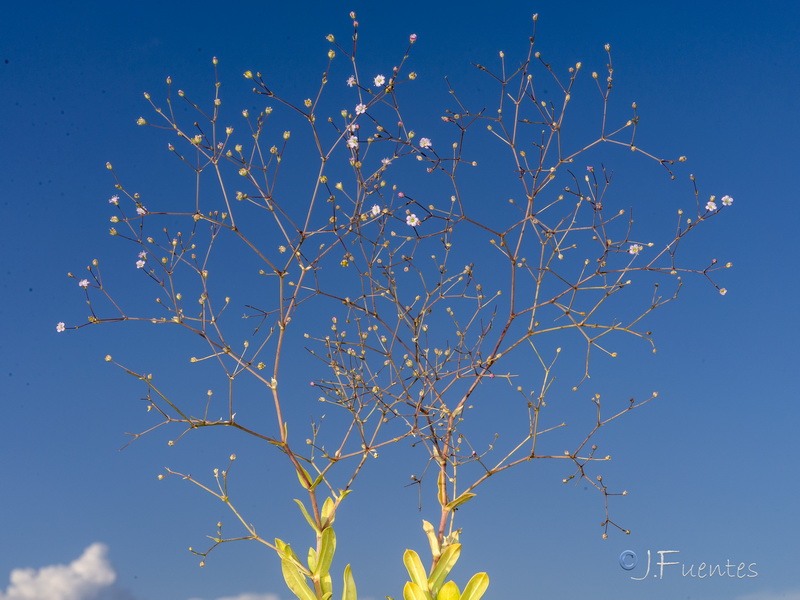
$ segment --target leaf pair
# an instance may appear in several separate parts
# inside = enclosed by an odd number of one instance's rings
[[[406,550],[403,556],[403,561],[411,580],[404,585],[403,596],[404,600],[479,600],[488,588],[489,578],[486,573],[478,573],[471,578],[462,594],[454,581],[444,582],[460,556],[461,544],[453,543],[444,549],[430,575],[427,574],[417,553],[412,550]]]

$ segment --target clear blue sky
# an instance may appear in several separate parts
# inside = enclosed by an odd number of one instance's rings
[[[169,448],[160,434],[119,452],[127,432],[146,425],[139,385],[102,361],[107,352],[144,366],[169,340],[110,326],[55,334],[56,322],[79,323],[85,316],[83,297],[67,271],[79,273],[91,258],[120,257],[119,245],[107,235],[112,180],[104,165],[111,160],[131,184],[156,190],[172,167],[163,150],[167,137],[134,124],[139,115],[151,116],[142,92],[160,93],[167,74],[198,99],[211,95],[211,57],[219,57],[223,94],[231,94],[231,114],[264,101],[250,96],[242,71],[261,71],[293,98],[312,94],[326,62],[327,34],[350,35],[349,10],[357,11],[366,71],[388,70],[400,56],[411,33],[419,35],[413,56],[420,119],[437,118],[448,105],[444,75],[492,107],[494,90],[468,63],[491,64],[501,49],[511,61],[526,52],[532,13],[540,13],[537,45],[558,70],[581,60],[587,73],[605,67],[604,43],[613,45],[618,107],[639,103],[641,143],[665,156],[688,155],[675,185],[652,170],[630,174],[630,189],[648,190],[617,199],[648,217],[650,202],[690,206],[685,177],[697,174],[702,196],[730,194],[736,203],[685,250],[699,257],[734,263],[719,279],[729,291],[724,298],[702,280],[689,281],[681,300],[652,318],[659,353],[631,357],[629,371],[596,378],[598,389],[625,397],[659,391],[659,399],[606,431],[602,444],[616,459],[603,473],[630,496],[613,502],[614,517],[634,532],[601,540],[602,500],[582,486],[561,485],[567,466],[539,464],[496,479],[463,512],[465,552],[456,574],[460,584],[473,572],[486,569],[493,580],[486,598],[742,599],[800,598],[795,559],[800,526],[794,444],[800,411],[796,379],[798,316],[796,165],[800,87],[800,9],[795,2],[711,2],[429,3],[313,2],[294,6],[270,2],[145,2],[122,6],[104,2],[6,7],[0,30],[2,260],[0,388],[5,424],[0,442],[3,476],[0,497],[0,600],[263,600],[288,598],[274,553],[251,544],[226,545],[201,569],[186,547],[201,547],[224,512],[212,499],[176,479],[156,481],[164,465],[205,476],[234,450],[241,456],[243,506],[260,521],[263,534],[302,540],[306,524],[280,486],[293,480],[252,446],[221,434]],[[403,548],[425,549],[415,488],[405,488],[409,469],[388,458],[345,503],[339,517],[339,562],[350,556],[362,598],[400,597],[405,576],[400,559]],[[681,577],[678,566],[653,579],[658,550],[679,550],[666,558],[686,565],[755,563],[756,578]],[[641,564],[630,572],[619,567],[620,552],[634,550]],[[647,582],[630,579],[643,576],[648,549],[654,564]],[[97,576],[90,583],[74,578],[80,568]]]

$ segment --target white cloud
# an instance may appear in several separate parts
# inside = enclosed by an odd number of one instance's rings
[[[80,557],[68,565],[58,565],[46,566],[39,569],[27,568],[18,568],[11,571],[10,584],[5,593],[0,592],[0,600],[97,600],[100,594],[114,583],[116,574],[107,557],[108,549],[104,544],[94,543],[85,549]]]

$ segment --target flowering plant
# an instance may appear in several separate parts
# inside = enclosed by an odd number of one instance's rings
[[[331,567],[336,548],[335,517],[366,464],[387,447],[406,444],[422,454],[425,474],[412,480],[433,479],[434,519],[422,523],[432,553],[428,568],[412,549],[402,556],[410,579],[403,591],[404,600],[479,600],[490,582],[485,572],[474,575],[462,590],[447,578],[462,552],[456,514],[491,476],[537,459],[566,461],[572,470],[562,481],[586,480],[600,493],[605,505],[604,538],[611,527],[626,531],[609,517],[609,497],[616,495],[591,468],[611,457],[599,455],[595,436],[603,426],[652,400],[657,394],[608,409],[596,392],[590,396],[596,420],[565,452],[547,446],[547,435],[565,425],[546,401],[553,394],[562,338],[585,349],[572,391],[585,387],[595,353],[616,357],[615,342],[626,335],[656,348],[641,319],[678,296],[685,274],[702,275],[724,296],[712,275],[729,264],[690,265],[677,255],[680,241],[733,203],[729,195],[702,203],[692,175],[696,217],[687,219],[679,208],[677,228],[659,238],[634,234],[632,211],[620,208],[611,191],[611,172],[604,164],[587,166],[582,177],[572,172],[575,163],[599,147],[621,148],[660,165],[671,178],[676,159],[659,159],[636,145],[637,112],[614,126],[603,117],[598,137],[577,143],[563,136],[582,65],[577,62],[562,79],[534,48],[536,16],[528,54],[510,74],[503,52],[497,69],[477,66],[501,88],[499,109],[490,113],[450,90],[454,104],[442,117],[435,148],[431,137],[417,137],[404,116],[404,89],[418,78],[407,66],[417,36],[412,34],[398,66],[362,80],[358,75],[358,23],[353,15],[352,47],[345,49],[329,34],[328,62],[319,91],[299,104],[286,99],[259,72],[245,71],[255,93],[273,103],[255,116],[244,110],[245,134],[223,120],[218,80],[210,110],[194,103],[168,79],[165,105],[146,95],[158,122],[139,117],[137,124],[164,128],[176,137],[167,149],[197,175],[193,205],[174,210],[130,191],[109,162],[115,183],[111,234],[135,245],[135,273],[154,283],[160,314],[134,314],[120,308],[94,260],[78,284],[86,293],[92,315],[76,327],[122,321],[180,328],[206,350],[189,357],[189,363],[217,362],[227,394],[219,405],[210,390],[205,411],[197,417],[179,392],[170,395],[148,375],[105,357],[147,386],[147,406],[160,420],[133,439],[165,426],[182,428],[169,445],[202,428],[229,428],[274,449],[296,475],[305,500],[294,500],[314,535],[306,560],[282,540],[263,537],[237,507],[227,490],[235,453],[210,484],[170,468],[159,476],[178,475],[216,497],[228,507],[244,533],[230,539],[218,531],[209,550],[192,551],[204,560],[216,546],[236,538],[257,541],[277,552],[287,587],[301,600],[325,600],[334,594]],[[288,421],[310,402],[334,415],[335,426],[323,429],[316,420],[302,443],[289,435]],[[485,181],[507,180],[508,203],[490,206],[461,181],[469,169]],[[487,394],[505,397],[516,416],[503,439],[487,433],[486,423],[501,417],[487,405]],[[482,167],[468,144],[481,125],[507,164]],[[296,181],[284,174],[296,137],[284,123],[302,124],[309,149]],[[555,79],[564,99],[560,107],[540,99],[532,75],[538,69]],[[268,420],[239,400],[238,390],[245,387],[268,399],[272,408]],[[606,116],[613,82],[610,48],[607,44],[607,77],[592,73]],[[605,320],[603,308],[622,297],[637,308],[626,320]],[[343,600],[356,599],[354,572],[346,565],[340,594]],[[326,101],[330,84],[349,96],[338,116]],[[632,280],[653,281],[652,297],[637,297]],[[194,113],[188,125],[180,119],[174,103],[185,102]],[[244,311],[246,330],[225,311],[232,305]],[[227,286],[254,297],[243,301],[219,291]],[[350,77],[336,75],[337,58],[344,56]],[[658,288],[663,278],[673,287],[666,296]],[[241,264],[255,277],[238,276]],[[228,243],[234,255],[219,248]]]

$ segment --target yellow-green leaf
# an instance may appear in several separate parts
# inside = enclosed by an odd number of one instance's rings
[[[461,544],[452,544],[444,550],[436,566],[432,572],[428,580],[428,586],[433,596],[437,595],[447,577],[459,558],[461,549]]]
[[[306,489],[311,489],[312,484],[313,480],[310,475],[303,467],[298,465],[296,468],[296,474],[301,485]]]
[[[342,600],[357,600],[357,594],[356,587],[353,575],[352,574],[351,567],[348,563],[344,570],[344,583]]]
[[[423,528],[428,538],[429,543],[431,548],[431,552],[434,559],[438,559],[441,553],[441,549],[439,544],[437,535],[433,526],[429,521],[423,520]]]
[[[324,479],[324,475],[320,473],[312,483],[310,490],[311,489],[312,490],[316,488]]]
[[[308,566],[309,570],[313,573],[316,569],[317,561],[317,556],[316,551],[313,547],[309,547],[308,556]]]
[[[320,585],[323,592],[323,595],[327,595],[328,597],[332,597],[332,579],[329,571],[324,576],[320,577]]]
[[[320,549],[316,567],[314,574],[318,576],[328,573],[335,552],[336,544],[336,536],[332,527],[328,527],[322,531]]]
[[[281,560],[285,560],[295,565],[301,572],[305,571],[305,567],[302,564],[297,556],[291,548],[290,545],[277,538],[276,537],[275,542],[276,548]]]
[[[298,505],[303,515],[311,527],[319,534],[319,529],[314,521],[308,512],[301,500],[297,499],[293,499]]]
[[[442,586],[436,597],[436,600],[460,600],[460,592],[457,585],[454,581],[449,581]]]
[[[324,501],[321,513],[322,520],[323,526],[328,526],[332,525],[335,519],[335,504],[332,498],[329,497]]]
[[[285,559],[281,561],[282,571],[285,581],[290,590],[301,600],[316,600],[315,596],[311,589],[306,582],[306,579],[295,565],[290,561]]]
[[[413,582],[407,582],[404,587],[403,592],[403,596],[404,600],[429,600],[429,598],[420,586]]]
[[[477,494],[466,492],[447,504],[446,509],[450,511],[463,504],[475,496]]]
[[[482,572],[474,575],[467,584],[462,595],[461,600],[480,600],[487,589],[489,584],[489,578],[486,572]]]
[[[409,574],[411,581],[417,585],[423,590],[427,590],[428,584],[426,571],[417,553],[413,550],[407,549],[404,553],[403,558],[403,562]]]

